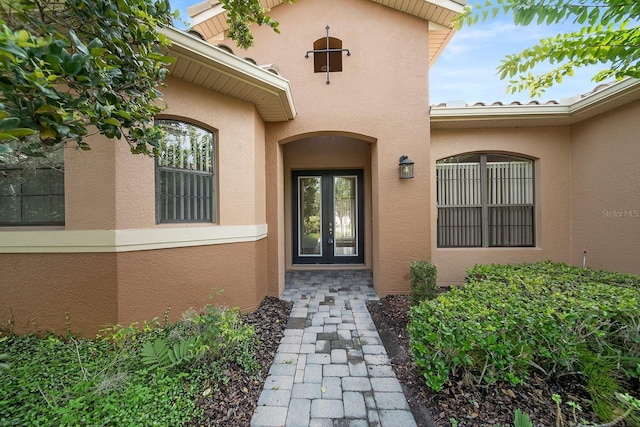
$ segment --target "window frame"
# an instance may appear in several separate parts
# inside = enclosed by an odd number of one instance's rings
[[[436,242],[437,248],[515,248],[536,247],[536,159],[520,154],[488,151],[464,153],[436,160],[436,229],[437,235]],[[460,178],[463,169],[456,168],[453,180],[450,172],[446,182],[456,181],[456,188],[443,195],[445,184],[441,184],[441,170],[438,166],[445,164],[465,165],[468,176]],[[476,203],[440,203],[458,198]],[[491,165],[508,165],[500,167],[491,168]],[[470,180],[475,180],[478,186],[473,186]],[[478,165],[476,172],[471,169],[474,165]],[[496,203],[496,198],[503,201]],[[517,164],[525,164],[524,168]],[[451,231],[452,227],[458,230]],[[494,169],[493,174],[489,170]]]
[[[17,227],[58,226],[64,226],[66,217],[65,206],[66,202],[65,195],[64,150],[64,144],[60,144],[42,153],[45,157],[34,157],[21,154],[17,142],[9,142],[10,147],[18,154],[2,155],[6,157],[5,161],[0,162],[0,180],[9,179],[16,179],[22,181],[25,177],[25,171],[29,170],[37,174],[41,172],[59,173],[58,179],[53,180],[53,175],[44,178],[44,182],[48,183],[46,190],[25,193],[25,187],[29,188],[26,182],[19,182],[20,192],[16,193],[12,183],[9,183],[14,193],[13,195],[0,194],[0,201],[13,197],[19,197],[20,209],[20,222],[11,222],[3,221],[0,217],[0,228]],[[52,203],[48,203],[49,207],[45,220],[31,221],[26,221],[25,202],[29,197],[43,197],[50,200],[56,198],[57,209],[51,209]],[[52,214],[62,211],[56,215]]]
[[[322,50],[326,50],[323,52],[314,52],[314,73],[341,72],[343,71],[342,45],[343,43],[341,39],[330,37],[324,37],[313,42],[313,51]]]
[[[210,170],[201,170],[192,168],[178,167],[174,164],[162,165],[162,153],[155,158],[155,180],[156,224],[217,223],[218,218],[217,159],[217,132],[201,124],[179,118],[156,118],[156,125],[160,125],[164,122],[173,123],[195,128],[211,136],[210,151],[203,161],[209,164]],[[176,183],[176,176],[183,190],[186,188],[186,193],[174,191],[172,195],[174,199],[174,207],[171,215],[169,215],[167,196],[162,190],[168,187],[163,186],[163,177],[174,176],[173,185],[174,190],[180,187]],[[195,186],[196,194],[190,192]],[[200,211],[200,216],[192,213]],[[200,185],[200,193],[197,192]],[[198,201],[203,199],[203,203]],[[163,206],[168,208],[163,210]]]

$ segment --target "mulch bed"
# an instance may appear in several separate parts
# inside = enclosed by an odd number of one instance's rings
[[[514,411],[518,409],[528,414],[535,426],[555,426],[557,414],[556,404],[551,397],[556,392],[565,401],[572,400],[579,403],[584,410],[578,414],[578,420],[583,419],[592,421],[596,419],[588,410],[588,404],[579,384],[575,381],[553,382],[534,376],[524,385],[514,387],[507,383],[501,383],[490,386],[479,386],[467,385],[460,379],[449,380],[438,394],[427,388],[409,353],[409,339],[406,328],[408,322],[409,296],[391,295],[376,301],[369,302],[368,307],[389,355],[397,377],[402,384],[416,421],[420,427],[471,426],[493,426],[497,425],[512,426],[514,421]],[[566,405],[562,405],[564,421],[573,421],[573,417]]]
[[[241,427],[249,426],[269,370],[284,332],[293,303],[283,301],[273,297],[266,297],[255,312],[243,314],[243,318],[246,323],[253,325],[260,342],[256,355],[261,368],[257,373],[250,375],[241,369],[230,369],[227,373],[228,382],[210,395],[202,398],[198,404],[204,411],[204,415],[201,425],[210,426]]]

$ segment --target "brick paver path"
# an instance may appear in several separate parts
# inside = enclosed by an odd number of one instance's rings
[[[396,378],[375,326],[366,307],[366,301],[378,299],[372,285],[371,272],[367,270],[348,270],[344,271],[295,271],[287,273],[286,286],[282,299],[294,302],[288,325],[271,368],[251,423],[255,427],[277,426],[296,427],[320,426],[343,427],[349,426],[412,427],[416,425],[400,384]]]

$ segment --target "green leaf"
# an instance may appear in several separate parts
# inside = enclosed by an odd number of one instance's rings
[[[20,30],[15,33],[16,39],[20,42],[26,42],[28,41],[30,37],[29,33],[25,30]]]
[[[107,51],[108,53],[108,49],[100,47],[93,47],[95,48],[91,48],[90,53],[92,57],[99,57],[103,56]]]
[[[57,136],[57,133],[52,129],[45,129],[40,131],[40,140],[44,141],[49,140],[55,140]]]
[[[121,126],[121,122],[114,118],[112,117],[110,117],[103,120],[103,123],[119,127]]]
[[[46,105],[46,104],[41,106],[34,112],[37,114],[45,114],[49,113],[58,112],[60,107],[56,107],[51,105]]]
[[[87,48],[84,44],[78,37],[73,29],[69,29],[69,35],[73,44],[74,44],[79,51],[86,55],[90,54]]]
[[[145,342],[145,343],[141,349],[142,362],[147,365],[152,365],[156,367],[165,365],[169,359],[168,354],[169,347],[165,341],[160,338],[158,338],[152,342],[150,341]]]
[[[528,414],[523,413],[520,409],[516,409],[515,413],[514,424],[515,427],[533,427],[533,425],[530,419]]]
[[[7,117],[9,118],[0,119],[0,128],[4,131],[16,128],[20,123],[20,119],[16,117]]]
[[[27,53],[24,50],[12,43],[5,44],[0,47],[0,53],[3,53],[11,58],[19,57],[21,59],[26,60],[28,57]]]
[[[32,135],[36,133],[33,129],[23,128],[13,128],[15,129],[7,130],[2,131],[6,134],[12,135],[13,136],[19,138]]]

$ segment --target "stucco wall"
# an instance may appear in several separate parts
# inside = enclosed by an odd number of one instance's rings
[[[116,254],[0,254],[0,269],[2,276],[0,306],[0,323],[13,322],[17,333],[51,330],[64,335],[69,327],[73,333],[94,334],[104,325],[117,323],[118,317],[117,305],[116,262]]]
[[[191,308],[199,309],[207,304],[224,305],[240,308],[245,311],[257,308],[266,292],[265,255],[266,241],[162,250],[129,252],[118,254],[118,291],[119,323],[126,324],[143,319],[162,318],[167,309],[171,321],[178,319],[185,310]]]
[[[640,100],[627,106],[576,125],[572,129],[571,163],[572,177],[572,246],[571,261],[578,266],[582,263],[583,251],[587,251],[587,266],[594,268],[600,268],[622,272],[640,274],[640,144],[638,138],[640,134]]]
[[[283,166],[285,159],[281,145],[314,135],[359,135],[361,139],[372,141],[370,164],[371,172],[371,227],[372,231],[371,252],[375,286],[379,294],[409,291],[408,274],[410,260],[429,258],[429,134],[427,81],[428,71],[428,22],[419,19],[366,0],[304,0],[292,5],[284,4],[273,9],[271,15],[280,22],[280,36],[267,28],[255,28],[256,45],[245,53],[234,47],[236,54],[253,58],[260,64],[272,63],[278,66],[282,75],[290,81],[297,111],[295,120],[285,123],[270,123],[267,127],[267,212],[270,234],[270,289],[281,293],[286,263],[282,250],[291,251],[284,237],[291,233],[289,226],[281,222],[288,196],[283,185],[287,172]],[[342,56],[343,71],[330,74],[330,84],[326,84],[326,73],[313,73],[313,55],[305,59],[305,53],[313,48],[313,42],[326,36],[325,25],[330,25],[329,35],[342,40],[342,47],[350,50],[352,56]],[[416,178],[408,181],[398,180],[398,158],[407,154],[416,164]],[[402,210],[402,220],[398,218],[398,210]]]
[[[438,282],[443,285],[463,283],[466,269],[476,264],[499,263],[515,263],[548,260],[567,262],[570,260],[571,157],[570,130],[566,127],[550,128],[436,130],[432,131],[432,167],[431,180],[432,194],[435,194],[436,179],[435,164],[437,160],[463,153],[478,151],[491,151],[518,154],[535,159],[535,212],[536,246],[531,248],[437,248],[437,204],[434,196],[431,208],[432,262],[438,267]]]
[[[199,307],[208,302],[227,304],[249,310],[256,307],[267,293],[265,177],[264,125],[254,106],[169,77],[163,97],[168,106],[162,117],[191,121],[216,132],[216,169],[218,224],[155,224],[155,171],[153,158],[131,154],[125,141],[111,141],[98,136],[90,137],[91,151],[80,151],[69,145],[65,152],[65,192],[66,224],[64,228],[24,228],[0,231],[0,268],[3,272],[0,305],[0,321],[7,321],[12,316],[19,331],[65,327],[65,312],[70,314],[72,331],[91,334],[107,323],[127,323],[160,317],[171,306],[173,319],[188,307]],[[223,295],[209,302],[208,296],[221,288]]]
[[[264,155],[264,126],[253,105],[218,94],[173,78],[166,78],[167,88],[162,89],[167,106],[160,117],[189,121],[216,132],[216,175],[218,198],[218,224],[223,225],[261,224],[265,222],[263,189],[264,163],[260,161]],[[118,216],[117,229],[155,227],[155,175],[153,158],[141,156],[131,156],[126,144],[118,144],[118,155],[116,181],[117,187],[116,198]]]
[[[67,143],[65,151],[65,230],[71,230],[116,229],[116,202],[115,181],[114,177],[116,172],[115,155],[119,145],[127,145],[94,135],[86,139],[92,149],[88,151],[81,150],[73,143]]]

